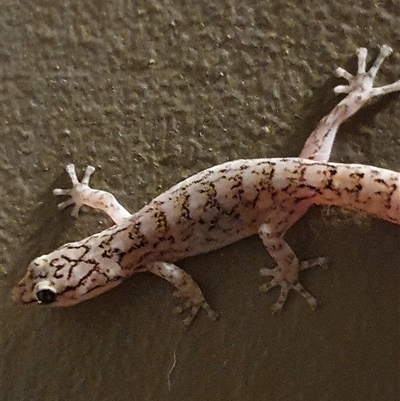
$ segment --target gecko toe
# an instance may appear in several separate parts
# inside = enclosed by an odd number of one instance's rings
[[[275,287],[280,287],[280,293],[278,299],[271,308],[273,313],[279,312],[282,308],[288,296],[290,289],[292,289],[299,293],[307,302],[314,311],[318,305],[317,299],[307,291],[299,281],[298,275],[300,271],[313,267],[320,267],[327,268],[328,264],[327,258],[321,257],[308,261],[304,261],[292,264],[279,264],[273,269],[263,268],[259,270],[262,276],[271,278],[260,286],[261,291],[266,292]]]
[[[264,283],[260,286],[260,290],[263,292],[267,292],[271,289],[279,285],[279,283],[275,280],[273,279],[269,281],[265,283]]]
[[[214,321],[218,319],[219,313],[211,308],[211,306],[204,300],[198,303],[194,303],[190,298],[184,304],[176,307],[172,310],[176,314],[181,314],[184,312],[188,312],[188,316],[183,320],[183,326],[189,326],[197,315],[200,309],[204,309],[210,319]],[[174,296],[181,298],[186,296],[183,294],[178,291],[174,292]]]
[[[300,270],[304,270],[310,268],[316,267],[320,267],[324,269],[328,269],[329,265],[329,260],[325,257],[320,257],[315,259],[307,261],[303,261],[299,263],[299,268]]]

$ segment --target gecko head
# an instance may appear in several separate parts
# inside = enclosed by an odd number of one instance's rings
[[[44,305],[57,305],[59,302],[58,296],[61,290],[60,286],[57,282],[57,280],[51,279],[52,275],[51,273],[53,269],[48,258],[43,256],[32,261],[29,265],[25,275],[13,289],[11,295],[14,302],[25,305],[37,304]]]
[[[108,264],[105,269],[93,258],[84,259],[72,254],[66,255],[65,248],[61,248],[48,255],[44,255],[35,259],[29,264],[26,274],[12,290],[11,295],[14,302],[24,305],[61,306],[70,306],[96,296],[120,283],[122,278],[115,273],[115,269],[110,269]]]

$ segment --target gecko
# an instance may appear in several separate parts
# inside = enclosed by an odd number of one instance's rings
[[[301,285],[299,278],[300,272],[311,267],[326,266],[327,260],[322,257],[309,261],[300,261],[284,238],[286,232],[313,205],[331,205],[373,216],[400,225],[400,172],[367,165],[335,163],[329,161],[333,143],[339,126],[371,99],[391,92],[400,91],[400,80],[378,88],[373,86],[376,75],[382,63],[393,51],[389,46],[384,45],[369,70],[366,69],[367,51],[364,47],[357,50],[358,62],[357,72],[354,76],[342,68],[336,68],[336,75],[347,80],[349,84],[336,86],[333,91],[346,95],[318,124],[307,140],[298,158],[276,158],[237,160],[224,163],[202,171],[184,180],[158,196],[133,215],[120,204],[111,193],[90,188],[88,183],[95,167],[88,166],[81,181],[77,177],[73,164],[66,165],[66,170],[72,181],[72,189],[54,189],[54,196],[66,195],[70,198],[58,204],[60,210],[73,204],[72,216],[77,217],[82,204],[107,212],[115,224],[111,227],[79,241],[68,243],[48,254],[37,257],[28,266],[26,274],[12,290],[11,297],[17,304],[28,305],[70,306],[94,297],[116,286],[134,273],[150,272],[166,280],[176,288],[174,295],[184,299],[174,312],[187,312],[183,323],[188,326],[201,309],[214,321],[219,315],[205,299],[202,291],[193,278],[176,264],[181,259],[218,249],[250,236],[258,234],[267,251],[277,265],[273,268],[262,267],[260,274],[268,279],[260,287],[265,292],[277,286],[281,292],[272,307],[273,313],[281,310],[291,289],[297,291],[314,310],[318,300]]]

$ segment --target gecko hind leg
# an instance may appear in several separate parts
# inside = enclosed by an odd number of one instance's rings
[[[275,287],[280,286],[280,294],[277,300],[271,308],[274,313],[279,312],[282,308],[287,298],[290,288],[299,293],[307,302],[313,310],[317,307],[318,303],[316,298],[307,291],[301,284],[299,280],[299,272],[312,267],[327,267],[327,259],[322,257],[309,261],[299,261],[294,252],[281,236],[274,233],[269,224],[263,224],[259,229],[259,235],[271,256],[278,265],[272,269],[264,268],[260,269],[260,274],[265,277],[270,277],[269,281],[261,285],[261,291],[266,292]]]
[[[343,99],[333,108],[329,114],[322,118],[315,129],[307,139],[303,148],[300,154],[300,158],[306,158],[325,162],[329,160],[336,134],[340,125],[364,106],[372,98],[393,92],[400,91],[400,80],[388,85],[377,87],[373,87],[377,73],[385,59],[392,53],[392,49],[388,45],[383,45],[378,56],[369,70],[366,71],[367,48],[361,48],[357,50],[358,62],[357,74],[353,75],[341,67],[335,70],[336,76],[346,79],[349,85],[339,85],[334,88],[334,93],[342,93],[348,95]]]
[[[348,85],[339,85],[334,88],[334,93],[350,93],[354,91],[361,90],[366,98],[367,99],[400,90],[400,80],[397,81],[391,84],[380,87],[373,88],[373,84],[377,74],[382,64],[387,57],[392,54],[393,50],[387,45],[381,46],[379,54],[372,65],[370,69],[366,72],[366,60],[368,52],[366,48],[360,48],[357,50],[358,62],[358,67],[357,74],[354,76],[341,67],[337,68],[335,71],[336,76],[346,79],[349,83]]]
[[[260,269],[260,274],[265,277],[271,277],[271,280],[261,285],[259,290],[266,292],[275,287],[280,285],[280,294],[277,301],[273,305],[271,308],[274,313],[279,312],[282,308],[287,298],[290,289],[292,289],[299,293],[307,302],[314,311],[318,305],[318,300],[306,290],[299,281],[298,276],[298,272],[312,267],[326,267],[328,262],[326,258],[321,257],[310,261],[297,262],[297,266],[292,266],[284,264],[282,265],[278,265],[273,269],[264,268]],[[293,271],[297,273],[296,278],[291,280],[287,277],[293,277]]]

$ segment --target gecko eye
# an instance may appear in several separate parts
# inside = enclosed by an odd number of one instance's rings
[[[56,293],[53,291],[49,289],[45,289],[37,291],[36,296],[39,304],[50,304],[54,302],[56,298]]]

